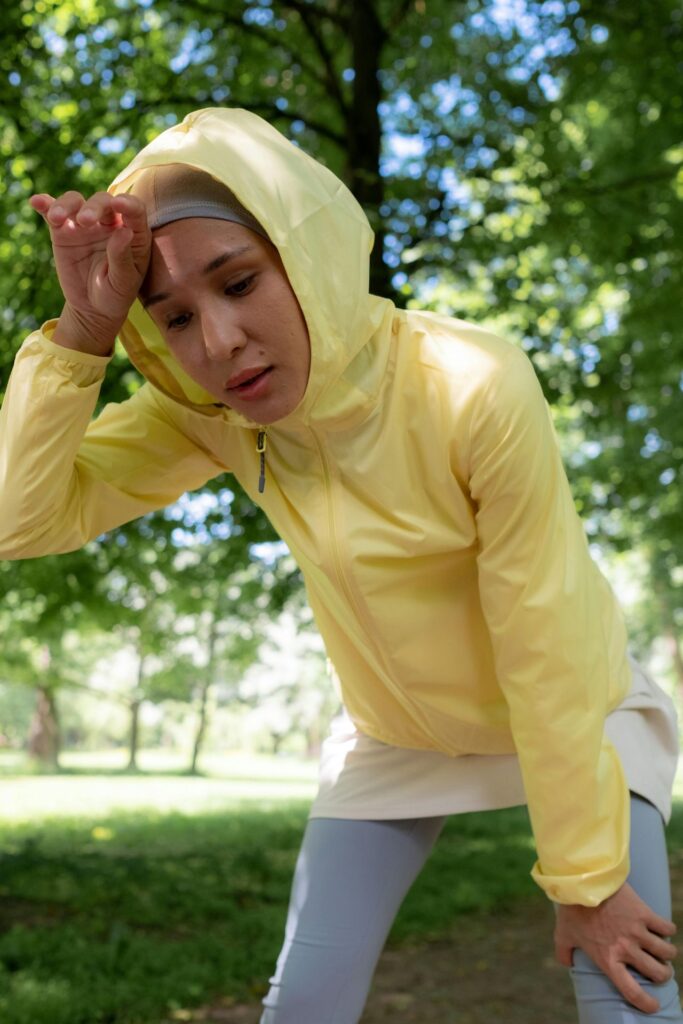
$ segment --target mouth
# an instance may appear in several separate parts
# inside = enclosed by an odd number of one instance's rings
[[[243,398],[259,397],[265,386],[267,386],[267,380],[273,368],[270,366],[262,369],[254,368],[248,369],[240,373],[229,379],[225,386],[225,390],[233,395],[238,395]]]
[[[261,368],[257,368],[249,368],[235,375],[228,380],[225,386],[226,390],[239,390],[239,388],[247,386],[252,383],[265,373],[269,371],[271,367]]]

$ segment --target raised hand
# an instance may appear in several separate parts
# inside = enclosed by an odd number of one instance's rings
[[[65,305],[53,337],[54,341],[66,347],[107,356],[112,351],[115,338],[139,290],[149,264],[151,239],[144,206],[136,197],[129,195],[114,196],[101,191],[86,199],[75,190],[54,198],[46,193],[31,196],[30,205],[42,216],[49,228],[58,278],[65,298]]]

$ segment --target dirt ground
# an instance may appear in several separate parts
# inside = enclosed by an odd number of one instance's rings
[[[577,1024],[571,985],[566,970],[554,961],[552,935],[554,915],[550,904],[536,901],[502,915],[472,915],[462,919],[462,932],[450,939],[386,950],[380,960],[362,1024],[534,1024]],[[204,1008],[190,1018],[193,1024],[258,1024],[261,1008],[258,1002],[251,1004],[222,1004]],[[674,896],[674,917],[683,933],[683,854],[672,856],[672,889]]]

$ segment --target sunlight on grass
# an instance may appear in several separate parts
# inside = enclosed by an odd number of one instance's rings
[[[249,805],[264,809],[295,800],[311,800],[316,790],[317,767],[315,763],[288,757],[247,756],[243,755],[208,758],[203,762],[207,775],[195,777],[179,774],[185,766],[179,757],[156,751],[145,751],[140,756],[141,774],[105,774],[122,771],[125,766],[125,755],[117,752],[102,754],[65,754],[61,763],[68,774],[56,775],[19,775],[15,765],[9,765],[2,759],[0,767],[4,773],[0,783],[0,820],[9,824],[54,817],[83,818],[105,818],[119,811],[152,811],[158,814],[177,812],[192,815]]]
[[[26,763],[13,752],[1,752],[0,757],[0,821],[17,824],[55,817],[102,819],[118,812],[152,811],[158,814],[177,812],[189,815],[253,806],[264,810],[289,801],[311,801],[316,792],[317,766],[315,762],[294,757],[243,754],[209,755],[202,760],[203,775],[194,777],[183,774],[186,764],[184,756],[173,751],[142,750],[139,758],[140,774],[123,774],[126,764],[126,751],[101,752],[67,752],[60,758],[65,774],[48,775],[22,774]],[[674,784],[674,798],[683,801],[683,760]]]

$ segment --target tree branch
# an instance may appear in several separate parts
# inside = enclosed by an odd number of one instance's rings
[[[323,63],[324,71],[324,81],[331,96],[337,103],[345,119],[349,116],[349,107],[335,69],[333,58],[317,25],[311,16],[311,12],[306,4],[301,4],[300,15],[305,28],[313,42]]]
[[[344,134],[337,132],[327,124],[305,117],[299,113],[281,110],[274,104],[261,103],[249,104],[241,104],[247,109],[264,116],[269,115],[275,118],[281,118],[289,122],[300,121],[311,130],[333,142],[340,147],[346,147],[346,138]]]
[[[291,10],[302,16],[307,15],[312,15],[319,18],[328,20],[335,24],[344,31],[348,31],[349,21],[342,13],[328,9],[326,10],[321,8],[316,4],[311,4],[303,2],[303,0],[280,0],[280,6]]]
[[[284,55],[289,65],[297,65],[310,76],[315,83],[326,90],[330,89],[329,71],[326,67],[325,74],[307,60],[300,54],[295,54],[284,46],[280,38],[267,28],[258,25],[246,23],[239,17],[234,15],[221,14],[221,26],[229,25],[234,27],[241,32],[256,39],[271,51],[277,46]],[[191,10],[203,16],[210,13],[214,13],[212,9],[197,0],[186,0],[183,7]]]
[[[221,27],[227,25],[235,27],[245,34],[250,35],[261,40],[269,45],[272,45],[272,35],[267,28],[254,24],[245,22],[238,16],[221,13],[220,18],[220,23]],[[196,0],[187,0],[182,4],[183,10],[190,10],[200,14],[203,18],[207,15],[215,15],[215,8],[204,4]]]
[[[408,14],[411,7],[415,5],[415,0],[402,0],[404,1],[396,6],[392,16],[389,20],[386,32],[390,36],[398,29]]]
[[[336,131],[326,123],[314,120],[294,111],[281,110],[275,103],[245,101],[238,97],[234,97],[236,103],[243,108],[258,114],[266,118],[282,119],[288,122],[300,121],[308,128],[342,147],[347,143],[344,135]],[[196,104],[196,97],[168,94],[162,98],[156,99],[146,98],[145,102],[136,105],[136,109],[143,113],[148,113],[160,107],[177,105],[183,107],[187,106],[192,109]]]
[[[565,184],[558,179],[558,187],[585,194],[586,193],[597,195],[616,191],[620,191],[644,184],[648,184],[673,178],[677,173],[678,165],[672,164],[670,169],[664,169],[647,174],[638,175],[628,178],[594,185],[587,182],[585,183],[574,181]]]

